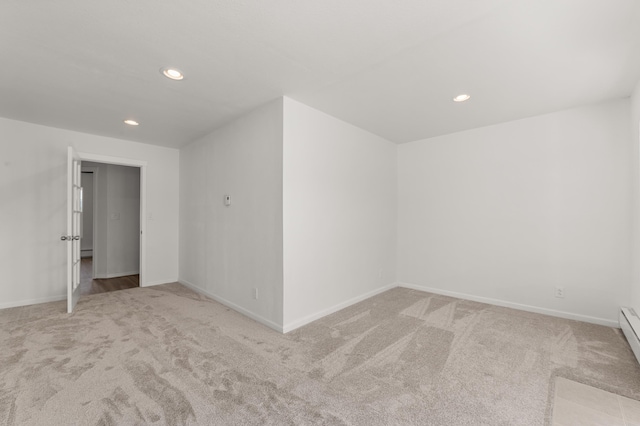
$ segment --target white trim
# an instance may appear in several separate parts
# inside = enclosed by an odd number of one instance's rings
[[[617,321],[583,315],[562,311],[511,302],[503,300],[484,297],[455,292],[434,288],[407,283],[399,282],[397,287],[400,287],[447,296],[489,304],[504,307],[530,312],[568,319],[601,325],[616,328],[620,328]]]
[[[67,299],[67,294],[65,294],[40,298],[22,300],[20,301],[0,303],[0,310],[10,308],[38,304],[52,302],[62,301]],[[66,307],[63,311],[66,312]]]
[[[237,305],[236,304],[214,294],[202,289],[191,283],[185,280],[180,279],[178,282],[196,292],[204,295],[236,311],[260,323],[281,333],[283,332],[283,328],[274,322],[263,317]]]
[[[112,156],[108,156],[97,154],[81,152],[77,152],[80,156],[82,161],[86,161],[109,164],[128,166],[138,167],[142,167],[147,165],[147,161]]]
[[[287,333],[321,318],[336,312],[347,307],[379,294],[394,288],[397,287],[397,283],[392,283],[352,298],[348,300],[299,319],[289,322],[283,326],[283,333]]]
[[[143,165],[140,166],[140,228],[139,251],[139,286],[144,287],[148,285],[146,282],[147,272],[146,249],[147,247],[146,240],[147,226],[146,228],[147,218],[146,208],[147,200],[147,166],[145,161]]]

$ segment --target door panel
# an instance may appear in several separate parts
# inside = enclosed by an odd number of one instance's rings
[[[80,267],[81,263],[80,228],[80,224],[82,209],[81,166],[81,162],[78,155],[72,147],[68,147],[68,170],[67,193],[67,236],[62,238],[66,240],[67,248],[67,284],[68,290],[67,305],[68,313],[72,312],[78,301],[80,294]]]

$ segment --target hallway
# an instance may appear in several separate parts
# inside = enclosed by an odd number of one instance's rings
[[[85,295],[109,292],[114,291],[139,287],[139,275],[134,275],[105,279],[92,279],[92,270],[93,266],[91,257],[81,258],[81,278],[80,276],[81,295]]]

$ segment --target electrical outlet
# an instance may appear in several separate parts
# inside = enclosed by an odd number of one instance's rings
[[[383,270],[381,269],[380,268],[379,273],[378,275],[381,280],[383,277]]]
[[[253,288],[253,299],[258,299],[258,290],[257,288]]]
[[[564,298],[565,296],[565,292],[564,287],[560,286],[556,286],[555,291],[555,297],[558,298]]]

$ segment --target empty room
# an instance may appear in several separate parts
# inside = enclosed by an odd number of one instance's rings
[[[0,425],[622,425],[640,425],[640,3],[635,0],[375,0],[103,1],[4,1],[0,8]]]

